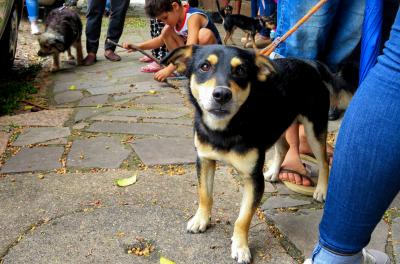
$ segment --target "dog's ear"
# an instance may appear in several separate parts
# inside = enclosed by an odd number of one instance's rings
[[[270,75],[276,72],[276,71],[273,65],[270,60],[266,57],[260,54],[256,54],[255,59],[255,64],[256,64],[258,68],[258,72],[257,77],[259,81],[265,81],[268,77]]]
[[[190,60],[198,47],[199,46],[193,45],[188,45],[190,46],[186,46],[180,47],[175,49],[171,52],[164,58],[162,59],[161,63],[164,65],[168,65],[171,63],[177,66],[177,71],[181,73],[185,73],[188,68],[188,65]]]

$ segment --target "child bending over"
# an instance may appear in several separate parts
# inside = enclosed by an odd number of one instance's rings
[[[203,11],[196,8],[191,7],[187,4],[183,4],[180,0],[145,0],[145,11],[148,16],[152,18],[156,18],[166,24],[165,25],[159,36],[136,45],[141,49],[146,50],[155,49],[165,45],[168,51],[170,51],[181,46],[196,44],[202,45],[211,44],[221,44],[221,40],[218,32],[215,26]],[[173,73],[176,67],[172,64],[171,64],[154,74],[154,78],[158,81],[163,81]],[[128,43],[123,43],[124,48],[134,50],[133,46]]]

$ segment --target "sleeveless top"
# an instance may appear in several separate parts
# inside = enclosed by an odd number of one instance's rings
[[[199,14],[204,16],[207,20],[207,25],[202,28],[207,28],[211,30],[213,33],[216,39],[218,44],[222,44],[222,42],[218,31],[216,27],[206,13],[199,9],[191,7],[186,7],[185,10],[185,16],[183,25],[179,28],[179,29],[175,27],[174,29],[176,33],[184,38],[185,42],[187,41],[188,31],[188,21],[191,16],[195,14]]]

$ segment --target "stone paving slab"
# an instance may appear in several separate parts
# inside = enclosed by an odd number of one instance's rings
[[[150,139],[144,139],[136,140],[132,145],[135,151],[144,164],[148,166],[157,165],[177,164],[194,163],[196,160],[196,154],[194,146],[193,139],[183,138],[152,138]]]
[[[12,173],[34,171],[46,171],[60,168],[61,164],[59,160],[64,151],[64,147],[36,147],[32,148],[24,148],[20,150],[17,154],[6,161],[5,165],[1,168],[0,173]]]
[[[40,127],[38,128],[30,128],[26,129],[23,133],[19,135],[17,139],[13,143],[12,145],[17,146],[23,146],[45,142],[50,140],[62,138],[66,137],[70,135],[70,129],[66,127]]]
[[[393,249],[394,251],[396,263],[400,263],[400,218],[395,218],[392,222],[392,227],[391,232],[392,230]]]
[[[83,98],[79,103],[78,106],[94,106],[103,105],[107,103],[108,99],[108,95],[99,95],[95,96],[92,96]]]
[[[159,256],[162,255],[178,263],[235,263],[230,257],[230,239],[233,229],[233,224],[238,214],[241,194],[237,192],[236,185],[232,177],[226,177],[225,170],[220,168],[216,172],[214,188],[214,205],[212,227],[204,234],[188,234],[185,230],[187,220],[195,213],[197,196],[195,169],[192,165],[184,175],[160,175],[158,170],[151,169],[139,172],[137,183],[126,188],[117,188],[113,183],[115,179],[131,176],[132,172],[118,170],[114,172],[78,174],[48,174],[42,180],[34,175],[25,174],[13,175],[0,180],[0,199],[2,203],[0,210],[0,255],[4,254],[9,246],[10,249],[4,258],[4,264],[21,263],[159,263]],[[249,244],[256,263],[287,264],[294,263],[277,241],[268,231],[267,225],[254,218],[251,224]],[[148,258],[134,256],[126,254],[125,246],[134,243],[137,236],[153,241],[156,249]],[[24,230],[29,230],[35,222],[37,227],[17,240]]]
[[[113,108],[109,107],[94,108],[82,107],[84,108],[79,108],[76,113],[74,119],[75,122],[78,122],[89,118],[106,112],[111,110]]]
[[[67,167],[82,168],[118,168],[122,163],[129,155],[131,151],[123,147],[121,143],[117,140],[113,138],[109,137],[96,137],[94,138],[86,139],[80,140],[82,139],[75,140],[73,143],[70,151],[67,158]]]
[[[67,91],[56,94],[54,97],[54,99],[57,104],[64,104],[68,103],[75,102],[83,98],[83,93],[80,91]]]
[[[267,217],[272,219],[281,232],[283,232],[290,240],[306,257],[310,255],[318,239],[319,235],[318,227],[322,214],[322,210],[302,209],[295,213],[283,213],[268,215],[267,213]],[[367,247],[383,251],[385,251],[385,247],[388,231],[388,227],[385,222],[381,221],[375,230],[372,235],[371,241]]]
[[[159,94],[151,95],[146,95],[142,97],[135,99],[134,102],[140,104],[183,104],[184,100],[182,95],[179,93],[157,93]]]
[[[59,127],[63,125],[69,118],[73,111],[72,109],[58,109],[54,110],[45,110],[41,111],[22,114],[11,116],[4,116],[0,117],[0,125],[9,125],[30,126],[46,126],[46,127],[50,126]]]
[[[92,88],[88,88],[86,89],[90,94],[95,95],[106,94],[110,94],[127,93],[136,92],[134,88],[127,84],[115,84],[108,86],[104,86]]]
[[[186,126],[182,126],[166,124],[137,123],[110,122],[94,122],[90,127],[85,130],[91,132],[114,133],[130,134],[147,135],[172,136],[193,137],[193,130]]]
[[[0,157],[3,154],[7,147],[7,145],[9,138],[11,135],[11,133],[7,133],[7,132],[0,131]]]
[[[142,121],[145,123],[155,123],[170,124],[185,125],[193,127],[193,119],[189,118],[179,118],[171,119],[153,118],[144,118]]]
[[[292,207],[297,206],[310,204],[312,202],[311,201],[295,199],[292,198],[287,196],[275,196],[268,198],[268,200],[262,205],[261,209],[264,210],[269,210],[279,208]]]
[[[153,118],[157,118],[172,119],[181,117],[187,114],[187,112],[170,111],[166,110],[162,111],[162,110],[151,109],[149,110],[127,109],[124,109],[120,110],[114,110],[107,113],[106,115],[111,116],[121,116],[134,117]]]

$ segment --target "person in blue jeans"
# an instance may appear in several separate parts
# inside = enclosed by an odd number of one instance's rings
[[[383,55],[379,56],[376,65],[367,73],[366,77],[360,85],[345,114],[338,138],[335,151],[335,157],[330,175],[328,193],[323,216],[319,227],[320,235],[319,241],[312,254],[312,258],[304,263],[323,264],[321,263],[343,264],[374,263],[379,264],[390,263],[388,256],[381,252],[362,249],[369,243],[371,234],[400,189],[400,140],[399,136],[400,126],[400,8],[397,13],[389,39],[385,44]]]
[[[340,64],[349,56],[350,56],[360,41],[365,8],[365,0],[350,1],[344,0],[331,0],[326,3],[305,23],[284,42],[279,45],[275,51],[279,55],[285,57],[296,57],[313,60],[318,60],[324,62],[331,70],[335,72]],[[287,169],[279,174],[280,181],[288,181],[300,185],[308,186],[312,183],[309,178],[303,176],[308,174],[300,158],[300,154],[310,154],[312,152],[303,133],[299,133],[299,125],[295,122],[286,132],[286,138],[289,145],[289,149],[282,164],[282,168]],[[277,26],[276,35],[281,37],[303,17],[319,0],[306,1],[298,0],[279,0],[277,7]],[[333,149],[328,147],[328,156],[332,156]],[[287,172],[289,170],[294,172]]]
[[[30,22],[31,30],[31,34],[36,35],[40,33],[40,30],[38,24],[39,8],[38,4],[38,0],[26,0],[26,5],[28,13],[28,18]]]

